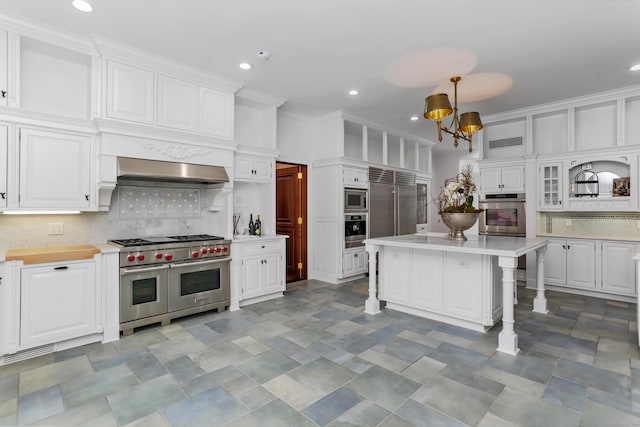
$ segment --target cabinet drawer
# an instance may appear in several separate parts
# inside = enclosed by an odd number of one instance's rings
[[[242,245],[240,249],[243,254],[254,253],[262,253],[272,251],[279,251],[281,248],[281,242],[278,240],[271,240],[269,241],[260,242],[252,243],[243,243],[239,244]]]

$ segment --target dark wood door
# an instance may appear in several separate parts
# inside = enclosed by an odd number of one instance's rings
[[[307,214],[306,209],[307,203],[306,166],[283,163],[277,163],[276,172],[276,233],[288,235],[286,250],[286,278],[287,282],[307,279]]]

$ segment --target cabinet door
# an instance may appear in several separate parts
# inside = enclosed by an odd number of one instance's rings
[[[7,154],[8,156],[7,133],[7,126],[0,126],[0,208],[6,208],[8,195],[7,194],[8,165],[8,161]]]
[[[230,139],[233,138],[234,114],[234,94],[204,87],[200,87],[199,100],[199,121],[198,128],[199,132],[206,134]]]
[[[90,206],[91,162],[91,141],[89,137],[27,129],[20,129],[20,199],[19,206],[29,208],[86,209]]]
[[[55,266],[24,268],[21,273],[20,295],[21,299],[20,310],[20,349],[28,348],[61,341],[97,332],[96,325],[96,299],[95,262],[82,262]]]
[[[234,159],[234,180],[256,182],[267,182],[271,181],[273,160],[271,159],[242,155],[236,155]]]
[[[358,274],[365,273],[369,267],[367,262],[368,258],[366,251],[363,247],[362,250],[354,253],[354,273]]]
[[[268,159],[256,158],[253,163],[254,167],[255,174],[254,175],[256,179],[263,180],[271,180],[272,161]]]
[[[602,242],[602,290],[618,294],[631,295],[636,296],[636,283],[635,264],[632,258],[635,254],[633,244],[621,242],[605,242]]]
[[[501,168],[497,167],[495,168],[485,168],[480,170],[480,188],[482,193],[498,193],[502,191],[501,187],[502,183],[501,172]]]
[[[8,94],[8,46],[7,31],[0,31],[0,106],[7,106]]]
[[[446,257],[445,264],[445,280],[447,285],[445,287],[444,303],[445,313],[451,314],[465,318],[476,320],[482,320],[482,287],[477,285],[482,275],[482,255],[447,252],[444,256]]]
[[[343,185],[347,186],[356,187],[366,187],[368,184],[368,170],[364,169],[343,168]]]
[[[410,289],[406,284],[410,283],[411,267],[412,249],[408,248],[401,248],[385,246],[379,257],[381,261],[379,269],[381,276],[379,289],[380,299],[391,302],[408,304],[410,301]],[[398,282],[406,285],[398,286]]]
[[[545,253],[544,272],[545,277],[544,282],[547,284],[562,286],[566,286],[566,264],[567,266],[566,257],[567,257],[566,250],[566,242],[563,240],[554,240],[550,239]]]
[[[595,289],[595,242],[582,240],[567,240],[566,244],[567,264],[567,286],[572,287],[586,289]]]
[[[353,252],[347,252],[343,253],[342,260],[342,278],[344,278],[353,275],[355,270],[355,260]]]
[[[438,311],[442,311],[443,307],[443,268],[444,252],[415,250],[413,253],[413,259],[410,282],[411,284],[411,299],[412,305],[429,310]]]
[[[538,180],[540,184],[539,193],[539,204],[541,209],[553,209],[555,210],[563,208],[562,201],[562,163],[551,163],[542,165],[539,168],[539,175]]]
[[[177,79],[162,75],[158,75],[158,100],[157,125],[182,130],[195,131],[196,127],[197,89],[197,85]]]
[[[154,110],[154,72],[112,61],[108,61],[107,66],[107,98],[106,115],[110,118],[125,120],[148,124],[153,124]]]
[[[502,192],[514,193],[523,192],[525,191],[524,173],[524,166],[507,166],[502,168],[501,175],[501,188]]]
[[[262,289],[263,293],[267,293],[281,290],[281,277],[280,273],[281,269],[281,258],[279,253],[272,253],[264,256],[261,265],[262,269],[261,274],[262,275],[261,280]]]
[[[260,281],[260,271],[262,266],[261,262],[264,258],[261,256],[253,256],[247,257],[242,261],[242,298],[248,298],[260,295],[260,290],[261,286]]]

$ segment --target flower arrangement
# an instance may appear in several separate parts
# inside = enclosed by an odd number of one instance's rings
[[[467,165],[462,172],[452,178],[445,180],[445,187],[441,191],[437,198],[434,199],[434,203],[437,205],[439,213],[477,213],[482,212],[482,209],[477,209],[473,207],[474,194],[477,189],[473,179],[471,165]]]

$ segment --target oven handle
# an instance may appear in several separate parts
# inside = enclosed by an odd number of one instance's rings
[[[143,268],[121,268],[120,271],[120,275],[123,275],[131,273],[146,272],[160,270],[167,269],[170,267],[167,265],[162,265],[160,266],[151,267]]]
[[[175,263],[169,264],[170,269],[171,268],[175,268],[185,266],[194,266],[219,263],[220,263],[232,260],[231,259],[230,257],[224,257],[226,258],[221,258],[215,259],[205,260],[197,262],[191,262]]]

